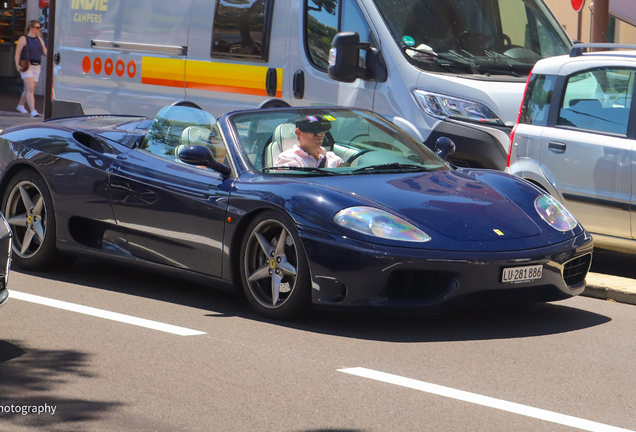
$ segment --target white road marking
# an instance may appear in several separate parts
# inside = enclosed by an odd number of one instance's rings
[[[413,389],[470,403],[493,408],[554,423],[594,432],[635,432],[630,430],[578,418],[503,400],[420,381],[360,367],[338,370],[341,372]]]
[[[20,292],[14,290],[10,290],[10,298],[44,305],[75,312],[143,327],[183,336],[202,335],[207,333],[199,331],[177,326],[118,313],[81,305]]]

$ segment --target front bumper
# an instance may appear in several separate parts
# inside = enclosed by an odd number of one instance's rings
[[[587,231],[565,242],[531,250],[492,253],[441,251],[381,246],[313,231],[301,230],[301,237],[308,258],[312,281],[312,300],[314,305],[334,308],[379,309],[420,312],[437,312],[461,306],[500,303],[526,300],[549,301],[560,300],[578,295],[585,289],[585,277],[591,264],[593,241]],[[541,278],[530,282],[514,284],[501,282],[503,268],[543,264],[543,274]]]

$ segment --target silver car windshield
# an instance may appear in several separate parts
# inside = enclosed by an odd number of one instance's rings
[[[536,61],[545,57],[567,54],[572,43],[542,0],[374,0],[398,44],[410,62],[423,70],[461,74],[500,75],[523,76],[528,74]]]

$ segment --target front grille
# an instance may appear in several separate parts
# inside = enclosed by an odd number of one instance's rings
[[[423,300],[432,299],[443,293],[451,284],[456,274],[451,272],[435,271],[407,270],[398,270],[391,273],[387,285],[387,298],[390,300]]]
[[[591,254],[587,254],[567,262],[564,266],[563,271],[563,278],[567,286],[569,287],[577,285],[584,281],[588,271],[590,267],[592,255]]]

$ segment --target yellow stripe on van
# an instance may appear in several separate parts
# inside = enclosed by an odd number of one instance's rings
[[[186,72],[186,88],[216,91],[239,94],[243,94],[267,97],[266,84],[267,74],[269,67],[265,66],[242,65],[202,61],[187,61]],[[283,76],[283,72],[282,68],[276,68],[277,82],[276,97],[282,98]]]
[[[141,80],[142,84],[148,84],[173,87],[196,89],[267,97],[266,82],[269,67],[212,62],[151,57],[142,57],[142,73]],[[283,85],[283,68],[276,68],[277,82],[276,97],[281,98]]]
[[[183,88],[185,81],[185,59],[173,59],[153,57],[148,57],[144,56],[142,59],[142,71],[141,80],[142,84],[147,84],[163,86]]]

